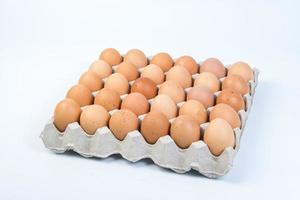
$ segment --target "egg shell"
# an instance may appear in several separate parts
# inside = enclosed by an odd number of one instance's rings
[[[238,93],[234,91],[229,89],[225,89],[224,91],[223,89],[217,97],[216,104],[223,103],[228,104],[230,106],[237,112],[240,110],[244,110],[245,108],[245,101],[244,101],[242,96]]]
[[[242,95],[247,95],[245,94],[249,93],[250,89],[248,84],[241,76],[237,75],[229,75],[223,80],[222,85],[222,90],[226,89],[230,89],[235,91],[241,94]]]
[[[172,119],[172,118],[176,117],[177,113],[177,107],[174,101],[168,96],[164,94],[159,94],[161,95],[157,95],[151,103],[151,111],[156,110],[162,112],[168,119]]]
[[[110,119],[109,122],[109,127],[112,132],[117,139],[119,140],[123,140],[130,131],[137,130],[138,128],[138,119],[136,115],[131,111],[129,110],[124,109],[116,111],[112,114]]]
[[[171,97],[174,102],[176,103],[183,102],[185,99],[185,92],[183,88],[182,88],[180,84],[175,81],[171,80],[167,80],[159,87],[159,91],[158,94],[165,94]]]
[[[192,83],[192,77],[190,73],[183,67],[178,65],[176,65],[169,70],[166,75],[166,80],[173,80],[177,82],[181,85],[182,88],[186,88],[191,87]]]
[[[216,58],[208,58],[201,64],[200,69],[200,73],[205,72],[210,72],[216,75],[218,79],[225,77],[226,73],[226,70],[222,62]]]
[[[134,82],[131,87],[131,93],[136,92],[138,92],[142,94],[148,99],[154,98],[157,94],[157,88],[155,82],[154,82],[150,79],[145,77],[141,77],[134,81]]]
[[[138,68],[145,67],[148,63],[147,57],[145,55],[141,50],[137,49],[132,49],[128,51],[124,57],[124,61],[131,62],[133,64]]]
[[[215,102],[214,98],[214,94],[207,88],[202,86],[194,86],[188,91],[187,96],[187,100],[191,100],[193,99],[198,101],[204,105],[206,109],[207,108],[213,106]]]
[[[206,144],[213,155],[218,156],[228,147],[234,147],[235,143],[235,138],[233,130],[228,122],[223,119],[219,118],[216,118],[210,122],[205,130],[203,139]]]
[[[130,110],[136,114],[138,116],[147,113],[149,110],[149,104],[145,96],[140,93],[134,92],[135,93],[131,93],[125,97],[126,98],[122,101],[121,108],[122,109],[126,109]]]
[[[238,75],[244,78],[245,81],[247,82],[251,80],[254,80],[254,75],[253,71],[247,63],[240,61],[235,63],[230,66],[228,71],[228,75],[234,75],[232,74]]]
[[[141,77],[145,77],[150,79],[156,83],[157,85],[160,84],[164,82],[164,73],[161,68],[154,64],[149,64],[151,65],[148,65],[144,68],[143,69],[141,73]]]
[[[226,104],[221,103],[216,105],[215,105],[210,112],[209,118],[210,120],[211,121],[217,118],[221,118],[225,120],[230,124],[233,129],[236,128],[240,128],[241,126],[241,121],[236,111],[230,106]]]
[[[170,71],[169,70],[173,65],[174,64],[173,61],[172,57],[167,53],[163,52],[160,52],[153,56],[153,57],[150,62],[152,64],[154,64],[160,67],[163,71],[164,72]]]
[[[186,115],[180,115],[172,122],[170,130],[170,134],[172,138],[177,145],[179,147],[185,149],[189,147],[192,143],[200,140],[200,127],[195,119],[190,116]]]
[[[88,71],[84,73],[83,73],[80,78],[78,83],[84,85],[89,88],[92,92],[99,90],[103,87],[103,83],[101,79],[93,72],[89,71]]]
[[[119,108],[121,103],[121,99],[119,95],[115,90],[108,88],[103,88],[97,93],[94,100],[94,104],[97,104],[102,106],[108,111],[114,110]]]
[[[105,83],[104,87],[107,88],[115,90],[119,95],[127,94],[129,89],[129,85],[128,81],[125,76],[119,73],[114,73],[110,75],[105,82]]]
[[[69,98],[75,100],[80,106],[84,106],[92,104],[94,100],[94,98],[90,89],[87,87],[83,85],[79,84],[72,86],[69,90],[66,95],[66,98]]]
[[[191,75],[197,73],[198,71],[198,65],[196,61],[190,56],[185,55],[180,57],[176,60],[175,65],[179,65],[184,67],[189,71]]]
[[[207,113],[206,109],[203,104],[196,100],[189,100],[182,105],[181,104],[179,111],[179,115],[188,115],[192,117],[197,121],[199,125],[204,123],[207,122]]]
[[[120,63],[117,68],[116,71],[116,73],[119,73],[125,76],[128,81],[132,81],[138,78],[139,74],[138,70],[132,63],[128,62],[125,61],[125,62]]]
[[[106,48],[108,49],[104,49],[101,53],[99,57],[99,59],[103,60],[109,64],[111,66],[117,65],[118,64],[122,62],[122,57],[118,51],[116,49],[112,48]]]
[[[91,65],[90,64],[89,71],[93,72],[101,79],[108,77],[111,73],[112,75],[112,69],[110,65],[106,62],[103,60],[98,60],[94,61]]]
[[[141,123],[141,133],[145,139],[148,143],[152,144],[156,143],[159,138],[163,136],[168,135],[170,125],[168,120],[166,116],[162,113],[158,111],[154,110],[150,112],[143,118],[143,119]]]
[[[220,82],[216,76],[212,73],[210,72],[202,72],[204,73],[200,73],[196,78],[194,82],[194,86],[203,86],[208,88],[212,93],[216,92],[220,90]]]

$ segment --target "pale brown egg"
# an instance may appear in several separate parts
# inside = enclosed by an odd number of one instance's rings
[[[119,110],[113,113],[109,121],[109,127],[112,132],[117,139],[119,140],[123,140],[129,132],[133,131],[138,129],[138,118],[132,111],[124,109],[123,110]]]
[[[116,49],[112,48],[106,48],[108,49],[104,49],[101,53],[99,57],[99,59],[103,60],[109,64],[111,66],[117,65],[118,64],[122,62],[122,57],[118,51]]]
[[[188,115],[192,117],[197,121],[199,125],[203,123],[207,122],[207,113],[206,109],[203,104],[196,100],[189,100],[183,104],[180,108],[179,111],[179,115]]]
[[[164,81],[164,73],[161,68],[154,64],[151,64],[147,66],[142,70],[141,75],[141,77],[145,77],[150,79],[156,83],[157,85],[163,83]]]
[[[198,65],[196,61],[190,56],[185,55],[180,57],[176,60],[175,65],[179,65],[184,67],[189,71],[191,75],[197,73],[198,71]]]
[[[72,99],[68,99],[68,98],[59,102],[56,107],[54,113],[54,120],[53,122],[56,128],[61,132],[65,131],[65,130],[69,123],[70,124],[74,122],[78,122],[79,120],[80,114],[81,112],[80,107],[78,103]]]
[[[126,61],[130,62],[136,66],[138,68],[145,67],[148,63],[147,57],[145,55],[141,50],[136,49],[132,49],[128,51],[124,57],[124,61]]]
[[[127,109],[132,111],[138,116],[147,113],[149,109],[149,104],[145,96],[140,93],[134,92],[135,93],[131,93],[125,97],[126,98],[122,101],[121,108],[122,109]]]
[[[232,74],[239,75],[247,82],[251,80],[254,80],[254,75],[252,70],[248,64],[244,62],[240,61],[235,63],[230,66],[228,71],[228,75],[234,75]]]
[[[166,75],[166,80],[173,80],[177,82],[184,88],[191,87],[192,83],[192,77],[190,73],[183,67],[178,65],[176,65],[169,70]]]
[[[111,73],[112,75],[112,69],[110,65],[106,62],[103,60],[97,60],[93,62],[89,68],[89,71],[91,71],[98,75],[99,78],[102,79],[108,77]]]
[[[138,92],[142,94],[148,99],[154,98],[157,94],[157,88],[155,82],[154,82],[150,79],[145,77],[141,77],[134,82],[131,87],[131,93],[136,92]]]
[[[169,119],[176,117],[177,113],[177,107],[174,101],[168,96],[164,94],[161,94],[156,96],[151,104],[151,111],[156,110],[161,112]]]
[[[235,91],[241,94],[241,95],[245,95],[245,94],[249,93],[249,86],[248,84],[241,76],[237,75],[229,75],[223,80],[222,85],[222,89],[230,89]]]
[[[107,111],[111,111],[112,110],[117,109],[120,107],[121,99],[119,95],[115,90],[108,88],[103,88],[97,93],[95,97],[94,104],[97,104],[103,106]]]
[[[195,119],[190,116],[186,115],[180,115],[173,121],[171,125],[170,134],[172,138],[177,145],[178,146],[184,149],[189,147],[192,143],[200,140],[200,127]]]
[[[217,104],[222,103],[228,104],[230,106],[237,112],[240,110],[245,109],[245,103],[242,96],[238,93],[234,91],[229,89],[224,89],[226,90],[222,90],[218,96],[216,102]]]
[[[141,133],[145,139],[148,143],[152,144],[156,143],[159,138],[163,136],[168,135],[169,131],[170,124],[166,116],[160,112],[155,110],[153,111],[152,111],[145,116],[141,123]]]
[[[184,90],[180,85],[180,84],[175,81],[171,80],[167,80],[159,87],[159,91],[158,94],[165,94],[171,97],[174,102],[176,103],[183,102],[185,99],[185,94]]]
[[[193,99],[198,101],[203,104],[205,108],[206,108],[210,107],[214,105],[214,96],[213,94],[208,88],[200,86],[195,86],[189,90],[187,96],[187,100],[191,100]]]
[[[232,128],[240,128],[241,126],[241,121],[238,115],[234,109],[230,106],[226,104],[221,103],[216,105],[215,105],[211,111],[210,114],[209,118],[210,120],[211,121],[217,118],[221,118],[225,120],[230,124]]]
[[[86,133],[90,135],[94,135],[97,129],[102,127],[107,126],[110,116],[106,109],[100,105],[90,105],[86,107],[85,107],[82,112],[80,116],[80,124],[83,129]]]
[[[103,87],[103,83],[101,79],[94,73],[94,72],[88,71],[84,73],[83,73],[80,78],[79,80],[79,84],[85,85],[87,87],[93,92],[99,90]]]
[[[210,151],[213,155],[218,156],[228,147],[233,147],[234,149],[235,143],[235,138],[233,130],[228,122],[223,119],[219,118],[215,118],[217,119],[212,120],[207,127],[204,133],[204,141],[207,145]]]
[[[94,98],[90,89],[84,85],[78,84],[70,88],[66,95],[66,98],[69,98],[75,100],[80,106],[84,106],[89,105],[93,103]]]
[[[216,75],[218,79],[225,77],[226,73],[226,70],[222,62],[216,58],[208,58],[201,64],[200,69],[200,73],[205,72],[210,72]]]
[[[203,86],[208,88],[212,93],[216,92],[220,90],[220,82],[216,76],[212,73],[210,72],[202,72],[204,73],[200,73],[196,78],[194,84],[194,86]]]
[[[134,67],[136,66],[129,62],[124,61],[126,62],[124,62],[120,63],[117,68],[116,71],[116,72],[121,74],[125,76],[126,77],[128,81],[132,81],[138,78],[139,74],[137,67]]]
[[[119,95],[122,95],[128,93],[129,88],[129,84],[128,81],[125,76],[119,73],[112,73],[107,79],[104,86],[106,88],[112,89],[116,91]]]
[[[173,65],[174,64],[173,61],[172,57],[167,53],[163,52],[160,52],[153,56],[153,57],[150,62],[152,64],[154,64],[160,67],[163,71],[164,72],[170,71],[169,70]]]

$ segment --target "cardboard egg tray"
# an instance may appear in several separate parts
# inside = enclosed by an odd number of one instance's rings
[[[212,155],[206,144],[202,140],[195,142],[187,149],[180,149],[169,135],[163,136],[154,144],[148,144],[143,137],[139,130],[130,131],[123,141],[119,141],[113,134],[108,127],[99,128],[94,135],[88,135],[77,122],[69,124],[64,133],[59,132],[53,123],[53,116],[45,126],[40,136],[47,148],[57,153],[63,153],[69,149],[85,157],[93,157],[104,158],[114,154],[119,154],[124,158],[132,162],[138,161],[142,159],[149,158],[156,164],[162,167],[171,169],[176,172],[183,173],[190,171],[192,169],[197,171],[203,175],[210,178],[216,178],[225,175],[232,167],[233,161],[240,146],[240,142],[246,122],[248,116],[251,108],[256,87],[258,83],[258,77],[259,71],[254,68],[254,81],[249,81],[250,88],[250,92],[243,97],[246,105],[245,110],[240,110],[238,113],[241,120],[241,128],[234,128],[235,140],[235,148],[230,147],[226,148],[220,156],[216,156]],[[199,125],[202,134],[209,123],[209,122]],[[146,114],[138,116],[140,124]],[[178,111],[184,102],[177,104]],[[193,81],[200,73],[192,75]],[[208,116],[213,107],[207,108]],[[220,91],[213,94],[215,98],[219,95]],[[120,96],[123,101],[127,94]],[[118,110],[113,110],[109,112],[111,114]],[[185,93],[192,88],[186,88]],[[113,73],[117,67],[113,66]],[[153,98],[149,100],[150,105],[153,100]],[[128,83],[132,86],[133,81]],[[140,68],[139,73],[144,69]],[[220,79],[221,83],[224,78]],[[94,97],[97,92],[93,93]],[[174,119],[169,120],[171,123]],[[107,80],[103,79],[104,83]]]

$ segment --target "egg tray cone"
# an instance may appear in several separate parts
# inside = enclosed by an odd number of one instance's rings
[[[220,156],[216,156],[212,155],[206,144],[202,140],[195,142],[187,149],[180,149],[169,135],[163,136],[153,145],[146,142],[141,133],[137,130],[128,133],[123,141],[118,140],[113,134],[108,127],[99,128],[94,135],[88,135],[77,122],[69,124],[63,133],[59,132],[53,123],[52,117],[45,126],[40,136],[44,143],[45,147],[57,153],[63,153],[68,150],[72,150],[85,157],[92,157],[105,158],[114,154],[119,154],[128,161],[135,162],[147,158],[152,159],[155,164],[162,167],[171,169],[178,173],[185,173],[192,169],[209,178],[217,178],[226,174],[232,167],[235,156],[239,149],[240,141],[253,100],[255,89],[258,83],[258,77],[259,71],[254,68],[254,81],[250,81],[250,93],[244,96],[246,104],[246,111],[242,110],[238,112],[241,122],[241,128],[234,129],[235,139],[235,148],[230,147],[226,148]],[[203,133],[209,123],[199,125]],[[140,122],[144,116],[139,116]],[[209,112],[213,108],[207,108]],[[218,91],[214,96],[218,96]]]

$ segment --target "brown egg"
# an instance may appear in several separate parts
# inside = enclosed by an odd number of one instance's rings
[[[89,105],[93,103],[94,98],[90,89],[84,85],[78,84],[76,85],[75,85],[71,88],[70,89],[67,93],[66,98],[69,98],[75,100],[80,106],[84,106]]]
[[[221,118],[225,120],[230,124],[232,128],[240,128],[241,126],[241,121],[238,115],[234,109],[230,106],[226,104],[221,103],[216,105],[215,105],[211,111],[209,116],[210,120],[211,121],[217,118]]]
[[[239,75],[247,82],[251,80],[254,80],[254,75],[252,70],[248,64],[240,61],[235,63],[230,66],[228,71],[228,75],[234,75],[232,74]]]
[[[179,111],[179,115],[188,115],[192,117],[200,124],[207,122],[207,112],[205,107],[199,101],[195,100],[189,100],[183,104],[180,108]]]
[[[81,75],[80,79],[79,80],[79,84],[85,85],[87,87],[93,92],[99,90],[103,87],[103,83],[101,79],[94,73],[90,71],[88,71]]]
[[[145,55],[141,50],[136,49],[132,49],[128,51],[124,57],[124,61],[126,61],[130,62],[136,66],[138,68],[145,67],[148,63],[147,57]]]
[[[100,53],[99,59],[103,60],[109,64],[111,66],[117,65],[118,64],[122,62],[122,57],[118,51],[116,49],[112,48],[108,48],[104,50]]]
[[[183,102],[185,99],[185,94],[184,90],[180,85],[180,84],[175,81],[171,80],[167,80],[169,81],[165,81],[159,88],[159,90],[158,94],[165,94],[171,97],[174,102],[176,103]]]
[[[175,65],[179,65],[184,67],[189,71],[191,75],[197,73],[198,71],[198,66],[197,62],[191,57],[186,55],[180,57],[176,60]]]
[[[157,88],[155,82],[154,83],[151,79],[144,77],[142,77],[138,79],[132,84],[131,91],[131,93],[136,92],[138,92],[142,94],[148,99],[154,98],[157,94]]]
[[[98,75],[99,78],[102,79],[107,77],[112,73],[112,69],[110,65],[106,62],[103,60],[97,60],[95,61],[91,64],[91,65],[89,69],[89,71],[91,71]]]
[[[62,132],[65,131],[65,130],[69,123],[70,124],[74,122],[78,122],[79,120],[80,114],[81,112],[79,104],[77,103],[72,99],[64,99],[58,103],[55,109],[54,116],[54,120],[53,122],[57,129]]]
[[[226,90],[222,90],[218,96],[216,102],[217,104],[221,103],[228,104],[230,106],[237,112],[240,110],[245,109],[245,103],[242,96],[238,93],[234,91],[229,89],[224,89]]]
[[[184,149],[189,147],[192,143],[200,140],[200,127],[195,119],[190,116],[186,115],[180,115],[172,122],[171,127],[170,134],[172,138],[177,145],[178,146]]]
[[[127,109],[132,111],[138,116],[147,113],[149,109],[149,104],[145,96],[140,93],[134,92],[135,93],[131,93],[125,97],[126,98],[122,101],[121,108],[122,109]]]
[[[147,66],[142,70],[141,77],[145,77],[150,79],[156,83],[157,85],[163,83],[164,81],[164,73],[161,68],[154,64],[151,64]]]
[[[194,86],[203,86],[208,88],[212,93],[216,92],[220,90],[220,82],[216,76],[213,73],[209,72],[203,72],[198,75],[194,83]]]
[[[107,126],[108,121],[110,117],[111,116],[109,114],[105,108],[99,105],[90,105],[86,107],[85,107],[82,112],[80,118],[80,124],[81,126],[87,134],[92,135],[94,135],[97,129],[102,127]]]
[[[159,53],[153,56],[153,58],[152,58],[150,63],[153,64],[154,64],[160,67],[163,71],[164,72],[169,71],[169,70],[173,65],[173,60],[171,56],[168,53],[162,52],[160,53]]]
[[[192,83],[192,79],[191,74],[183,67],[178,65],[173,67],[167,72],[166,79],[167,80],[173,80],[177,82],[184,88],[191,87]]]
[[[193,99],[198,101],[203,104],[205,108],[206,108],[210,107],[214,105],[214,96],[212,92],[208,89],[205,87],[199,86],[195,86],[189,90],[187,96],[187,100],[191,100]]]
[[[225,77],[226,73],[226,70],[222,62],[220,61],[216,58],[207,58],[202,64],[200,68],[200,73],[205,72],[210,72],[216,75],[218,79]]]
[[[136,67],[132,63],[128,62],[125,61],[125,62],[120,63],[117,68],[116,71],[116,72],[121,74],[125,76],[126,77],[128,81],[132,81],[138,78],[139,74],[139,73]]]
[[[114,90],[109,88],[103,88],[97,93],[94,102],[94,104],[97,104],[102,106],[108,111],[115,110],[113,109],[118,109],[120,105],[121,101],[119,94]]]
[[[241,76],[237,75],[229,75],[223,80],[222,85],[222,89],[230,89],[239,93],[242,95],[249,93],[249,86],[248,84]]]
[[[119,95],[122,95],[128,93],[129,88],[129,84],[127,80],[124,75],[123,75],[119,73],[113,73],[115,74],[111,74],[107,79],[104,87],[107,88],[115,90]]]
[[[109,121],[109,127],[112,132],[117,139],[119,140],[123,140],[129,132],[133,131],[138,129],[138,118],[132,111],[124,109],[123,110],[119,110],[113,113]]]
[[[169,131],[170,124],[166,116],[160,112],[158,111],[151,111],[151,112],[147,114],[144,118],[141,123],[141,133],[144,137],[147,142],[151,144],[152,144],[156,143],[159,138],[163,136],[168,135]]]
[[[168,96],[164,94],[159,94],[161,95],[157,95],[151,104],[151,111],[156,110],[161,112],[169,119],[176,117],[177,111],[177,107],[174,101]]]
[[[212,121],[209,124],[206,129],[204,133],[204,141],[207,145],[210,151],[213,155],[218,156],[228,147],[234,147],[235,145],[235,138],[234,133],[229,123],[223,119],[217,118]]]

